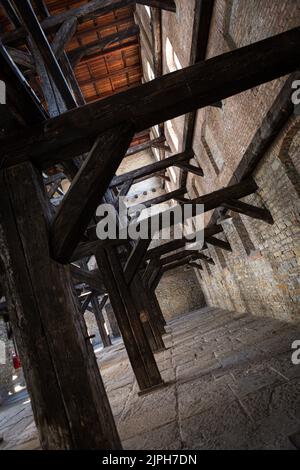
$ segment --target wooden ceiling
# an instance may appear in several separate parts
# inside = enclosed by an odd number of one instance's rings
[[[132,5],[109,12],[88,21],[78,22],[75,34],[69,42],[65,49],[73,66],[75,75],[86,102],[90,103],[141,84],[142,72],[139,29],[134,20],[134,7]],[[88,0],[44,0],[49,12],[53,16],[71,9],[76,8],[88,3]],[[14,30],[14,27],[1,6],[0,11],[0,26],[1,34]],[[39,80],[37,76],[33,76],[27,73],[26,68],[19,66],[42,101],[43,97],[38,86]],[[148,140],[148,132],[134,140],[134,146]],[[23,44],[11,45],[17,48],[28,52],[27,46],[24,39]],[[53,38],[55,31],[47,35],[50,42]],[[34,8],[36,3],[32,2]],[[39,17],[37,8],[36,12]]]

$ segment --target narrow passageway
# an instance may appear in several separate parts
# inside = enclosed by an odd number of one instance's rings
[[[124,449],[295,449],[296,436],[300,431],[300,366],[294,365],[291,360],[292,351],[291,345],[295,338],[300,336],[300,327],[268,318],[236,313],[208,307],[173,319],[168,324],[165,339],[167,350],[156,354],[161,374],[169,386],[143,396],[138,396],[138,387],[121,340],[112,346],[97,353],[101,371]],[[29,402],[29,400],[0,409],[0,433],[5,437],[0,449],[29,449],[40,448]]]

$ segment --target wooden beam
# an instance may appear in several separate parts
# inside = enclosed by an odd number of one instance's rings
[[[211,22],[215,0],[200,0],[195,3],[195,8],[192,35],[192,40],[189,64],[191,66],[206,59],[206,53],[208,44]],[[185,115],[183,135],[183,149],[192,149],[193,145],[194,132],[196,120],[197,110]],[[182,186],[186,186],[187,175],[186,172],[181,172],[180,185]]]
[[[93,307],[94,313],[99,331],[100,335],[103,345],[104,348],[111,346],[112,344],[111,340],[105,329],[105,323],[102,311],[102,309],[99,304],[98,298],[97,296],[93,296],[91,300],[91,301]],[[107,301],[107,296],[106,299]]]
[[[178,163],[191,158],[191,152],[185,152],[178,154],[156,162],[131,171],[121,175],[114,177],[110,185],[111,187],[120,185],[129,180],[137,180],[153,174],[166,169],[171,166],[177,165]]]
[[[139,206],[144,206],[142,207],[147,208],[164,203],[173,199],[176,200],[176,198],[182,195],[186,192],[185,188],[181,188],[170,192],[149,200],[144,201],[140,204],[134,205],[135,206],[130,206],[128,211],[130,215],[132,215],[136,213],[141,211],[141,207]]]
[[[161,9],[166,10],[172,12],[176,12],[176,5],[174,0],[137,0],[136,3],[146,5],[152,7]]]
[[[129,148],[126,154],[126,157],[128,157],[140,152],[141,152],[157,145],[159,145],[165,142],[165,137],[158,137],[158,138],[150,140],[141,144],[137,145],[134,146]]]
[[[225,201],[227,202],[222,203],[222,207],[223,207],[234,212],[237,212],[259,220],[263,220],[265,222],[270,224],[274,224],[274,221],[270,213],[267,209],[261,208],[248,204],[244,202],[233,199],[229,199]]]
[[[133,278],[138,271],[140,267],[149,246],[151,242],[151,239],[139,239],[135,245],[128,259],[124,268],[124,274],[126,282],[128,285],[132,282]]]
[[[232,249],[230,243],[222,240],[212,236],[210,237],[205,237],[205,243],[218,247],[226,251],[232,252]]]
[[[146,255],[146,259],[156,259],[163,255],[182,248],[187,244],[194,243],[196,240],[191,240],[184,238],[185,239],[173,240],[157,247],[152,248],[148,251]],[[219,233],[223,232],[223,227],[220,225],[214,225],[204,229],[204,233],[203,236],[205,241],[207,237],[210,237]]]
[[[139,28],[137,25],[133,25],[133,26],[110,35],[104,37],[95,41],[88,43],[69,52],[70,57],[72,62],[72,58],[79,54],[81,58],[90,56],[94,54],[98,54],[100,52],[104,52],[106,47],[124,40],[129,39],[135,36],[138,36],[139,32]]]
[[[300,27],[284,33],[196,64],[191,67],[177,71],[130,90],[74,110],[31,130],[24,135],[18,135],[18,139],[1,139],[2,152],[6,155],[6,166],[30,158],[39,166],[56,162],[87,151],[99,133],[99,128],[103,131],[124,122],[130,121],[138,131],[149,128],[158,123],[209,105],[215,102],[285,75],[299,67],[298,57],[300,38]],[[74,132],[76,122],[76,134]]]
[[[74,262],[90,256],[95,255],[97,249],[101,248],[105,248],[111,246],[119,246],[127,242],[123,240],[99,240],[95,236],[96,240],[80,242],[73,253],[70,259],[70,262]]]
[[[56,215],[51,228],[51,241],[52,251],[54,258],[64,263],[68,262],[95,212],[98,205],[101,201],[111,180],[124,156],[129,146],[134,134],[134,130],[131,124],[123,124],[115,129],[105,132],[98,138],[71,185]]]
[[[85,270],[73,265],[70,265],[70,270],[72,278],[78,283],[78,281],[86,284],[92,289],[98,293],[101,294],[105,294],[106,292],[104,285],[102,276],[98,270],[92,271]]]
[[[234,184],[243,180],[251,176],[280,132],[283,130],[290,118],[294,113],[294,105],[291,98],[293,91],[292,85],[295,80],[300,80],[300,71],[291,74],[283,86],[269,109],[264,117],[253,138],[246,150],[235,170],[229,184]],[[212,215],[212,224],[220,217],[220,213],[225,214],[228,209],[219,209]]]
[[[184,250],[162,258],[160,260],[161,265],[165,265],[178,261],[188,258],[190,258],[194,260],[199,259],[198,254],[199,256],[199,251],[197,250],[188,250],[186,249]]]
[[[113,46],[109,47],[106,48],[93,54],[92,54],[86,58],[81,62],[84,64],[90,60],[91,59],[98,59],[101,57],[112,54],[116,52],[120,52],[121,53],[128,50],[130,48],[134,46],[135,47],[139,47],[138,38],[136,38],[123,44],[117,44]],[[80,63],[82,59],[84,59],[84,54],[80,53],[76,54],[69,50],[68,54],[72,67],[74,68]]]
[[[20,17],[23,22],[29,36],[31,36],[45,63],[45,65],[51,76],[68,109],[76,107],[76,103],[66,80],[45,34],[31,5],[29,0],[15,0],[15,5]]]
[[[6,84],[7,100],[7,104],[15,110],[17,114],[21,116],[28,125],[33,125],[42,122],[46,119],[47,115],[38,98],[10,56],[6,49],[0,41],[0,77]]]
[[[75,33],[77,26],[77,17],[72,17],[63,23],[58,31],[55,36],[51,44],[51,47],[56,58],[59,59],[62,55],[66,46],[71,39]]]
[[[203,270],[202,266],[199,264],[195,262],[190,262],[188,263],[191,267],[201,270]]]
[[[86,104],[84,96],[78,82],[72,66],[66,52],[63,52],[61,57],[60,60],[60,64],[63,72],[68,82],[70,87],[74,94],[75,99],[78,106],[82,106]]]
[[[22,50],[19,50],[8,46],[7,51],[15,63],[22,66],[31,69],[34,73],[35,71],[35,65],[34,60],[31,54]]]
[[[15,28],[19,28],[21,27],[21,23],[19,19],[15,9],[11,1],[9,0],[1,0],[2,7],[3,7],[10,21]]]
[[[100,249],[96,255],[97,263],[100,270],[105,273],[105,281],[113,309],[121,332],[131,365],[135,374],[140,390],[145,390],[154,388],[163,384],[157,365],[141,324],[139,316],[128,295],[128,289],[124,280],[123,270],[116,253],[112,250],[105,251]]]
[[[186,257],[186,258],[169,264],[162,266],[162,273],[169,271],[188,264],[194,259],[193,256],[189,256],[191,257]]]
[[[94,296],[94,292],[89,292],[91,293],[87,294],[82,304],[81,305],[81,313],[84,314],[86,310],[87,310],[93,296]]]
[[[195,175],[203,177],[204,175],[202,168],[192,165],[188,163],[184,162],[185,163],[180,163],[175,165],[185,172],[189,172],[195,174]]]

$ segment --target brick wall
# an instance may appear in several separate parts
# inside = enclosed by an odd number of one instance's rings
[[[269,209],[275,222],[272,226],[260,221],[237,215],[223,223],[225,233],[233,249],[231,253],[210,247],[209,252],[215,261],[215,266],[203,265],[202,279],[200,283],[209,304],[262,315],[268,315],[288,321],[299,320],[299,193],[299,126],[294,118],[278,138],[253,175],[259,186],[258,194],[244,200]],[[206,174],[204,178],[189,175],[188,188],[191,196],[208,193],[227,185],[260,124],[287,78],[276,80],[225,100],[222,109],[210,107],[198,111],[193,146],[196,158]],[[208,58],[260,40],[300,25],[300,3],[293,0],[216,0],[207,53]],[[179,59],[174,63],[184,66],[188,65],[193,17],[194,0],[188,2],[176,0],[177,15],[163,12],[164,72],[168,72],[167,41],[172,45],[173,55]],[[165,126],[168,139],[173,152],[182,149],[183,116]],[[206,213],[206,221],[210,221],[211,213]]]

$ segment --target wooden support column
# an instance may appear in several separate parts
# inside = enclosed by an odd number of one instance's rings
[[[153,352],[165,349],[165,347],[162,336],[165,333],[157,307],[153,300],[151,292],[144,287],[141,276],[137,273],[131,283],[130,290],[132,297],[137,308],[144,328]]]
[[[13,331],[20,354],[26,381],[32,404],[36,424],[43,449],[120,449],[121,445],[96,360],[83,319],[72,291],[69,270],[51,259],[48,240],[49,210],[47,198],[42,188],[42,182],[30,163],[26,163],[1,171],[0,226],[0,272],[8,304]]]
[[[112,345],[111,340],[109,336],[106,331],[105,327],[103,314],[99,304],[98,298],[97,296],[93,296],[91,300],[92,305],[93,307],[94,313],[98,327],[102,341],[104,348]]]
[[[118,258],[118,254],[112,248],[105,250],[99,250],[96,254],[97,263],[100,270],[105,272],[105,280],[110,299],[124,342],[131,364],[141,391],[154,388],[163,384],[159,371],[136,309],[130,297],[127,286],[124,280],[123,270]]]

